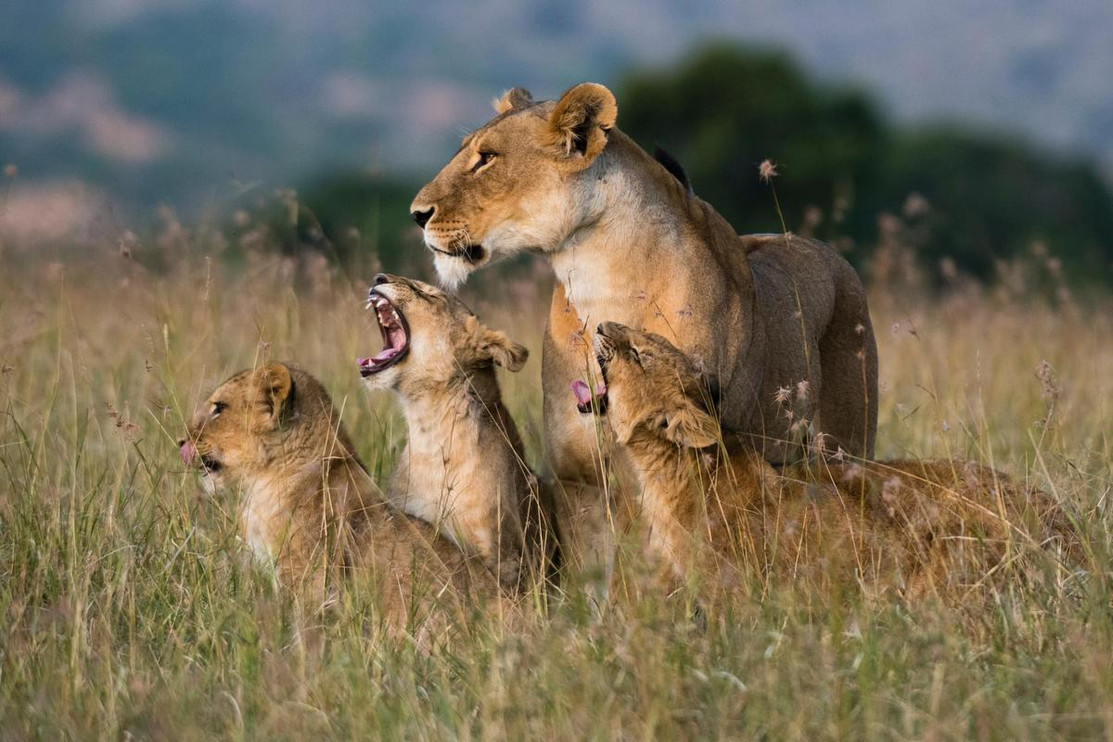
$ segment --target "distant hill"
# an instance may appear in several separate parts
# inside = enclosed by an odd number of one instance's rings
[[[823,79],[853,81],[877,91],[899,121],[950,118],[1006,129],[1053,147],[1089,153],[1113,173],[1113,10],[1108,0],[1043,3],[1020,0],[937,0],[933,3],[883,0],[802,0],[795,3],[657,0],[571,0],[398,3],[299,2],[280,0],[6,0],[0,7],[0,162],[19,164],[22,179],[77,178],[102,185],[125,206],[142,209],[166,200],[192,211],[222,202],[251,184],[284,185],[303,183],[331,170],[428,174],[454,147],[462,131],[488,117],[490,97],[502,89],[520,83],[547,97],[584,78],[615,85],[630,67],[671,61],[708,37],[725,37],[785,48]]]

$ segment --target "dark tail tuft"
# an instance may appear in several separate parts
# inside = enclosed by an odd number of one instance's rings
[[[672,175],[676,178],[689,194],[695,194],[685,171],[678,161],[668,152],[659,145],[655,145],[654,154],[654,158]]]

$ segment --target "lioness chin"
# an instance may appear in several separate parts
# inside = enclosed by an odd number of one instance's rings
[[[605,422],[640,483],[640,508],[648,526],[651,550],[676,580],[702,580],[711,592],[731,587],[743,566],[829,588],[861,581],[879,590],[896,589],[904,596],[964,597],[966,588],[986,582],[1023,548],[1064,540],[1070,533],[1062,513],[1047,493],[1022,487],[1003,474],[970,462],[946,460],[847,463],[820,460],[775,471],[744,438],[723,433],[714,414],[716,391],[698,364],[663,337],[606,321],[598,326],[593,343],[605,381]]]
[[[545,255],[557,275],[542,352],[546,449],[561,484],[562,532],[573,545],[572,561],[589,562],[609,553],[607,499],[601,486],[607,482],[593,422],[565,403],[569,384],[599,375],[585,328],[609,319],[663,335],[699,362],[720,381],[722,418],[733,429],[750,436],[765,459],[780,464],[803,455],[798,437],[775,403],[777,389],[806,381],[811,392],[800,414],[835,447],[855,457],[872,457],[877,417],[877,353],[863,286],[852,267],[828,245],[792,235],[740,236],[714,208],[693,194],[673,161],[658,162],[616,128],[618,108],[614,95],[602,85],[586,83],[571,88],[556,101],[534,101],[526,90],[515,88],[496,103],[496,117],[464,138],[461,148],[410,205],[443,282],[455,284],[494,260],[526,251]]]
[[[384,346],[378,354],[358,360],[359,371],[369,389],[391,390],[400,401],[408,424],[408,442],[390,479],[387,496],[399,509],[434,524],[464,550],[480,555],[506,588],[520,589],[536,584],[555,566],[556,538],[548,496],[528,467],[517,428],[502,401],[494,366],[517,372],[529,358],[527,349],[500,332],[486,329],[459,299],[420,281],[380,273],[370,291],[368,304]]]
[[[469,565],[469,559],[447,539],[437,536],[430,525],[401,512],[386,502],[358,459],[327,392],[313,376],[293,364],[273,363],[235,374],[217,388],[189,424],[187,438],[180,443],[182,460],[199,468],[206,491],[242,495],[239,523],[241,536],[259,560],[274,567],[280,582],[303,591],[314,601],[328,601],[338,577],[355,571],[378,588],[381,608],[391,624],[399,628],[437,602],[443,609],[459,598],[494,599],[499,590],[482,564]]]

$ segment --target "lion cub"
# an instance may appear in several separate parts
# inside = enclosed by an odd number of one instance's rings
[[[480,564],[470,569],[466,555],[426,523],[406,515],[387,503],[355,454],[326,390],[312,375],[292,364],[274,363],[235,374],[216,389],[188,426],[188,438],[180,443],[183,461],[199,466],[206,491],[227,490],[242,492],[241,535],[258,559],[274,566],[281,582],[303,589],[316,600],[325,598],[336,575],[354,567],[378,581],[384,611],[389,619],[405,621],[419,594],[437,596],[453,587],[464,595],[495,596],[499,588]]]
[[[367,300],[385,347],[376,356],[358,359],[359,371],[370,389],[390,389],[400,400],[408,426],[408,441],[386,491],[389,500],[406,512],[436,525],[464,550],[479,554],[505,587],[522,588],[547,575],[555,564],[556,538],[548,498],[527,465],[517,428],[502,402],[494,365],[517,372],[529,357],[527,349],[500,332],[486,329],[460,300],[420,281],[378,274]]]
[[[712,388],[697,364],[662,337],[608,322],[599,325],[593,344],[605,381],[605,419],[641,488],[640,506],[650,531],[650,549],[677,579],[710,578],[712,591],[731,585],[743,564],[803,579],[816,586],[833,586],[852,578],[872,582],[882,590],[893,584],[907,597],[943,593],[942,587],[979,583],[1003,564],[1009,544],[1040,544],[1065,522],[1045,492],[1023,490],[1004,475],[973,463],[945,460],[802,464],[778,472],[737,436],[724,436],[713,414]]]

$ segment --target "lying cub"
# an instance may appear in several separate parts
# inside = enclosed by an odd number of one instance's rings
[[[486,329],[460,300],[430,285],[414,280],[381,274],[376,277],[368,301],[385,347],[375,356],[358,359],[359,371],[370,389],[391,389],[401,402],[408,426],[408,441],[390,481],[386,496],[403,511],[435,524],[464,550],[480,555],[505,587],[522,588],[549,574],[555,563],[556,536],[547,493],[542,493],[525,460],[518,430],[502,402],[494,366],[520,371],[528,356],[527,349],[500,332]]]
[[[641,509],[650,531],[650,547],[676,579],[711,579],[712,590],[731,584],[742,564],[805,580],[820,587],[856,579],[872,581],[880,590],[894,584],[906,597],[942,592],[940,588],[978,583],[1003,566],[1010,546],[1036,544],[1063,526],[1061,516],[1045,493],[1022,489],[1004,475],[973,463],[947,460],[809,464],[776,472],[749,444],[721,431],[713,413],[713,391],[698,366],[662,337],[610,322],[599,325],[593,342],[606,387],[593,406],[603,412],[626,463],[637,476],[641,489]],[[582,408],[587,394],[576,390]]]
[[[274,566],[281,582],[304,589],[313,599],[324,599],[339,573],[355,567],[378,583],[384,612],[392,622],[405,621],[421,595],[440,596],[454,588],[466,595],[495,596],[499,590],[482,565],[469,566],[468,558],[448,540],[437,536],[430,525],[403,513],[386,502],[356,456],[327,392],[311,374],[291,364],[274,363],[252,370],[240,371],[217,388],[188,426],[188,438],[180,444],[183,461],[199,466],[206,491],[227,490],[243,494],[240,522],[242,537],[259,559]]]

